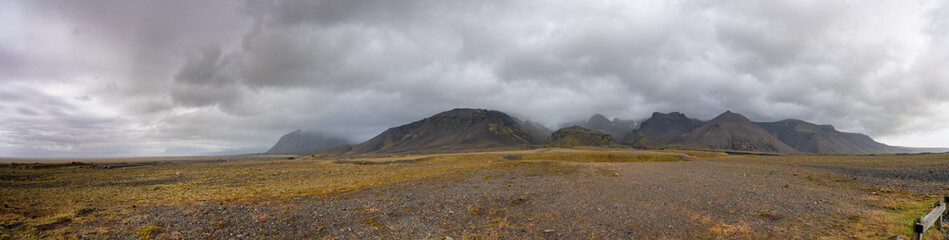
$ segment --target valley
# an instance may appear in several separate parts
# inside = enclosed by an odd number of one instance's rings
[[[354,238],[373,239],[474,239],[497,238],[584,239],[641,238],[650,239],[775,239],[836,239],[852,237],[877,240],[894,234],[909,235],[911,220],[929,209],[933,201],[949,189],[949,154],[816,155],[810,154],[737,155],[718,151],[676,150],[642,150],[620,147],[579,147],[557,148],[538,147],[515,150],[496,150],[352,156],[307,155],[295,157],[222,161],[177,159],[146,164],[101,168],[108,160],[52,164],[3,164],[0,168],[3,238],[160,239],[229,238],[238,239]]]

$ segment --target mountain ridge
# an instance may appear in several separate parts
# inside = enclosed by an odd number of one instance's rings
[[[439,113],[427,118],[407,124],[391,128],[365,142],[352,146],[348,153],[354,154],[375,153],[391,153],[487,148],[497,147],[520,146],[543,143],[545,137],[536,135],[544,130],[533,124],[519,120],[499,111],[480,109],[458,108]]]
[[[613,120],[608,119],[603,115],[598,113],[593,115],[587,120],[564,123],[559,126],[562,128],[573,126],[577,126],[607,134],[613,137],[614,141],[619,141],[629,132],[636,129],[638,126],[638,122],[633,120],[624,120],[617,118],[613,118]]]
[[[300,154],[312,152],[324,148],[352,144],[350,141],[323,133],[301,130],[297,130],[281,136],[275,144],[264,153],[271,154]]]
[[[675,142],[682,145],[696,145],[717,150],[730,150],[764,152],[789,153],[800,153],[797,150],[789,146],[770,134],[764,129],[740,114],[727,111],[677,139]]]

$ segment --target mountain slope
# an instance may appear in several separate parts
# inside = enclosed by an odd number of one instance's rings
[[[299,130],[286,134],[279,138],[275,145],[270,148],[266,153],[271,154],[294,154],[309,153],[316,150],[329,147],[351,144],[350,142],[344,139],[327,135],[325,134]]]
[[[547,142],[551,135],[552,131],[541,124],[536,122],[528,121],[522,121],[516,118],[513,118],[523,127],[526,132],[530,135],[534,142]]]
[[[631,120],[623,120],[616,118],[612,120],[607,119],[606,117],[600,114],[595,114],[587,120],[568,123],[561,125],[561,128],[568,127],[576,125],[587,129],[596,131],[607,134],[613,137],[614,140],[619,140],[623,138],[623,136],[636,128],[638,122]]]
[[[551,134],[550,141],[546,144],[549,146],[565,147],[574,146],[605,146],[616,145],[616,143],[610,135],[588,129],[578,126],[573,126],[569,127],[563,128]]]
[[[840,132],[836,130],[830,125],[818,125],[801,120],[791,119],[774,122],[756,123],[760,126],[783,142],[801,152],[828,154],[857,153],[886,153],[895,151],[896,148],[875,141],[868,136],[861,134]]]
[[[622,141],[623,144],[639,148],[661,148],[671,143],[680,137],[681,135],[693,130],[702,124],[702,121],[691,119],[678,112],[674,112],[666,114],[654,112],[650,118],[640,124],[640,128],[626,134]]]
[[[684,145],[695,145],[712,149],[764,152],[791,153],[797,153],[798,151],[782,142],[770,134],[764,129],[739,114],[728,111],[707,122],[676,140],[676,143]]]
[[[482,109],[453,109],[418,121],[390,129],[365,142],[351,147],[348,153],[391,153],[417,151],[433,151],[471,149],[526,145],[543,143],[543,137],[532,134],[543,132],[543,128],[538,130],[536,125],[525,123],[502,112]]]

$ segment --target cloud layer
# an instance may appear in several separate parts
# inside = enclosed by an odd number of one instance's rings
[[[282,134],[297,129],[312,129],[364,140],[392,126],[404,124],[456,106],[498,109],[552,126],[596,114],[641,120],[654,111],[679,111],[706,120],[728,109],[762,121],[796,118],[833,125],[844,130],[864,132],[889,144],[945,146],[949,139],[949,43],[949,5],[942,1],[603,1],[440,1],[428,0],[266,1],[7,1],[0,5],[0,156],[91,156],[189,154],[219,151],[265,149]]]

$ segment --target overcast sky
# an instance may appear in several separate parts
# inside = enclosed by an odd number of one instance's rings
[[[949,147],[949,4],[943,0],[815,1],[600,1],[544,1],[344,0],[335,1],[121,0],[16,0],[0,2],[0,156],[37,157],[73,157],[167,155],[264,151],[283,134],[298,129],[322,131],[363,141],[387,129],[457,107],[497,109],[553,127],[597,113],[627,119],[645,119],[653,112],[680,111],[693,118],[709,119],[729,109],[756,121],[796,118],[865,134],[890,145]]]

